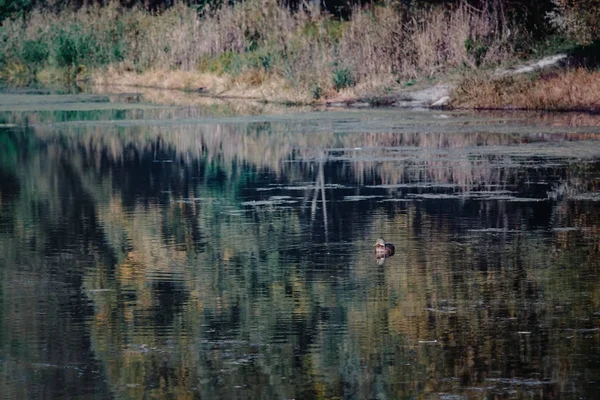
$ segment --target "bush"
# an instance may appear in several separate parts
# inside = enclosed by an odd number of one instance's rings
[[[26,40],[23,44],[22,52],[22,56],[23,60],[26,64],[31,65],[38,66],[46,62],[49,54],[49,50],[47,44],[40,40]]]
[[[349,68],[341,67],[336,67],[333,72],[333,85],[335,89],[339,91],[344,88],[351,87],[355,85],[355,80],[353,74]]]
[[[476,66],[480,66],[488,50],[488,46],[480,39],[467,38],[465,41],[465,49],[467,53],[473,60]]]
[[[58,67],[65,68],[75,68],[84,65],[96,66],[109,64],[109,63],[122,60],[124,57],[124,47],[120,39],[114,40],[103,40],[97,33],[89,32],[83,32],[79,25],[70,29],[59,31],[54,40],[54,58]]]
[[[22,17],[28,14],[33,8],[36,3],[32,0],[4,0],[0,2],[0,22],[6,20],[4,19]]]
[[[56,62],[59,67],[72,67],[76,65],[81,57],[78,53],[77,45],[74,39],[70,36],[68,32],[64,32],[58,36],[57,35],[55,46],[55,58]]]
[[[324,93],[323,94],[323,89],[317,84],[315,84],[312,89],[312,96],[314,100],[318,100],[321,99]]]
[[[582,44],[589,44],[594,41],[600,39],[600,0],[553,0],[556,9],[546,15],[553,25],[570,37]]]

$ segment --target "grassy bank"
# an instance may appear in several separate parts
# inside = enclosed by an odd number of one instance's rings
[[[480,77],[478,76],[464,79],[454,92],[453,106],[463,108],[500,109],[551,110],[573,110],[600,111],[600,71],[581,68],[575,69],[559,70],[527,75],[505,77],[497,79],[489,76]]]
[[[35,11],[24,20],[5,20],[0,29],[0,40],[6,50],[0,54],[0,69],[3,79],[14,81],[88,80],[97,84],[139,85],[204,91],[211,94],[263,98],[269,100],[308,102],[341,96],[354,96],[366,93],[384,94],[397,86],[455,71],[470,71],[495,65],[514,56],[513,44],[507,40],[505,18],[501,14],[480,11],[470,6],[441,7],[407,11],[391,5],[355,9],[350,20],[342,21],[316,9],[304,8],[295,12],[278,5],[274,0],[250,0],[199,14],[192,8],[179,4],[157,15],[139,9],[124,9],[115,5],[58,13]]]
[[[127,9],[115,4],[56,13],[39,9],[22,18],[4,20],[0,26],[0,79],[22,84],[84,81],[99,86],[130,86],[187,90],[215,96],[251,98],[272,101],[301,103],[358,98],[391,98],[402,89],[447,80],[449,76],[460,82],[453,94],[452,106],[474,108],[574,109],[599,110],[598,89],[600,72],[593,70],[556,70],[550,73],[513,77],[495,78],[490,72],[503,63],[516,63],[518,58],[537,51],[525,29],[509,22],[506,16],[488,6],[478,9],[466,4],[406,8],[390,4],[355,8],[349,20],[342,20],[316,8],[302,8],[292,11],[273,0],[248,0],[199,13],[195,8],[179,4],[158,14],[137,8]]]

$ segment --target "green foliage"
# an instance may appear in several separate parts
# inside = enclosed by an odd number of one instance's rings
[[[260,69],[271,73],[278,64],[281,57],[276,53],[266,48],[260,48],[255,51],[246,53],[226,52],[220,54],[216,57],[205,57],[200,59],[199,68],[202,71],[219,74],[226,73],[233,75],[238,75],[250,69]]]
[[[7,55],[5,51],[1,51],[3,52],[0,52],[0,73],[1,75],[1,70],[4,69],[7,63]]]
[[[125,58],[126,50],[126,45],[124,39],[126,34],[125,30],[125,26],[122,20],[118,20],[113,26],[113,29],[108,32],[108,41],[110,57],[111,61],[121,61]]]
[[[199,68],[201,71],[219,74],[227,73],[235,75],[241,73],[244,64],[243,57],[241,54],[229,51],[228,52],[224,52],[215,57],[205,57],[200,59]]]
[[[554,34],[546,37],[542,43],[535,43],[530,46],[536,54],[547,55],[554,55],[559,53],[568,52],[572,51],[574,48],[578,47],[576,42],[573,40],[560,34]]]
[[[76,38],[72,38],[69,32],[64,32],[55,38],[55,61],[59,67],[71,67],[76,65],[81,58],[81,53],[78,49]]]
[[[102,41],[98,34],[91,32],[86,32],[78,24],[68,29],[60,30],[53,40],[54,60],[57,66],[63,68],[75,68],[84,65],[89,65],[94,66],[101,65],[105,65],[109,63],[122,60],[124,56],[124,45],[121,37],[117,37],[112,40],[106,41]]]
[[[589,44],[575,47],[570,52],[571,57],[574,63],[581,65],[585,67],[593,68],[597,68],[600,64],[600,39],[594,41]]]
[[[319,100],[323,95],[323,90],[319,84],[317,82],[313,87],[312,92],[312,96],[314,100]]]
[[[335,89],[339,91],[344,88],[351,87],[355,85],[355,79],[352,72],[349,68],[343,67],[335,67],[333,73],[333,85]]]
[[[260,44],[261,40],[261,35],[259,31],[257,30],[246,30],[244,34],[246,46],[246,52],[251,52],[257,50]]]
[[[470,37],[465,40],[464,46],[466,50],[469,55],[474,61],[477,66],[480,66],[488,50],[488,46],[482,38],[476,38]]]
[[[247,62],[245,59],[247,57],[243,54],[232,52],[226,52],[218,56],[217,59],[220,64],[218,67],[217,72],[223,72],[228,73],[233,75],[237,75],[242,73]]]
[[[22,54],[23,61],[30,66],[38,66],[43,64],[47,60],[49,53],[48,46],[46,42],[39,40],[28,40],[23,43]]]
[[[269,53],[264,54],[258,55],[258,58],[261,66],[264,70],[268,72],[272,69],[273,65],[273,54]]]
[[[23,60],[31,78],[35,79],[35,75],[39,68],[44,65],[47,60],[49,55],[49,51],[47,43],[43,41],[39,40],[26,40],[23,44],[21,56]]]
[[[277,52],[266,47],[263,47],[254,52],[245,54],[245,56],[248,67],[262,69],[267,72],[272,72],[273,68],[277,65],[280,58],[280,56]]]
[[[309,21],[304,24],[301,30],[301,35],[313,39],[319,39],[325,37],[334,43],[338,43],[342,37],[346,24],[342,21],[327,18],[320,21]]]
[[[23,17],[29,13],[33,8],[35,4],[35,0],[0,0],[0,22],[6,19],[11,18],[16,18]]]
[[[547,14],[549,21],[557,28],[571,38],[575,39],[581,44],[587,44],[600,39],[600,0],[552,0],[556,8]]]

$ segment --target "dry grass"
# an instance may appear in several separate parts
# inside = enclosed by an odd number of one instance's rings
[[[499,34],[499,20],[497,16],[484,13],[479,13],[463,5],[451,11],[441,8],[429,10],[414,16],[407,21],[403,21],[403,16],[390,7],[377,8],[372,12],[357,12],[344,33],[340,45],[340,59],[351,61],[360,80],[367,80],[385,75],[397,75],[403,78],[419,78],[431,76],[451,68],[474,67],[479,64],[492,65],[498,63],[511,54],[509,45]],[[473,47],[477,47],[479,54],[469,47],[468,43],[473,43]]]
[[[95,71],[92,76],[92,80],[97,90],[103,92],[106,88],[116,86],[134,88],[172,89],[205,94],[218,98],[241,98],[259,100],[268,99],[273,102],[305,104],[311,102],[312,98],[304,92],[293,90],[279,77],[266,75],[263,71],[251,70],[239,75],[234,76],[194,71],[183,71],[151,70],[139,73],[109,68]]]
[[[90,77],[98,84],[123,84],[187,89],[208,88],[214,93],[250,97],[273,98],[304,102],[337,96],[341,92],[351,96],[393,85],[398,81],[430,77],[453,69],[495,65],[512,55],[511,46],[501,35],[500,16],[481,12],[463,5],[453,9],[437,8],[406,14],[391,6],[375,6],[355,10],[351,21],[341,22],[315,9],[304,8],[294,12],[277,4],[276,0],[248,0],[198,15],[195,10],[180,4],[156,16],[139,9],[127,10],[117,6],[84,8],[76,12],[63,12],[58,15],[38,12],[32,14],[26,25],[10,21],[0,28],[0,38],[8,50],[3,59],[3,70],[22,71],[25,65],[39,65],[39,70],[63,68],[75,79]],[[38,43],[48,52],[32,53],[31,43]],[[67,41],[74,46],[60,46]]]
[[[479,77],[465,79],[455,91],[452,105],[456,107],[494,109],[509,108],[539,110],[583,110],[600,111],[600,71],[583,69],[579,69],[546,73],[539,76],[515,76],[498,79]]]
[[[209,88],[217,92],[225,91],[226,87],[226,79],[212,74],[205,73],[194,71],[177,71],[175,72],[162,69],[154,69],[141,72],[128,71],[113,67],[96,71],[92,76],[93,82],[98,86],[131,86],[162,89],[174,89],[192,91],[196,90],[201,91]]]

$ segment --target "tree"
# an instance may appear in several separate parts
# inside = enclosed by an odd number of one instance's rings
[[[555,10],[547,14],[548,18],[552,24],[573,39],[582,44],[589,44],[594,41],[600,39],[600,0],[552,0],[555,6]]]

